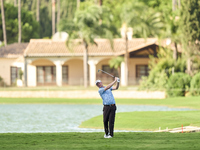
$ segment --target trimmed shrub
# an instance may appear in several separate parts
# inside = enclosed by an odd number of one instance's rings
[[[192,95],[196,96],[200,95],[200,73],[198,73],[194,75],[190,83],[190,91]]]
[[[140,82],[139,90],[165,90],[167,85],[167,82],[168,78],[164,70],[161,72],[153,72],[156,73],[152,76],[154,76],[154,78],[148,77],[142,77],[142,80]]]
[[[167,93],[168,97],[184,96],[186,91],[189,90],[191,78],[191,76],[189,76],[189,75],[185,73],[179,72],[180,73],[175,73],[172,75],[170,77],[168,81],[167,89]]]
[[[3,79],[0,75],[0,87],[6,86],[5,85],[5,84]]]

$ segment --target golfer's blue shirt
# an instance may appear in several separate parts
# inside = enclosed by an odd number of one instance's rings
[[[112,92],[112,87],[109,89],[105,91],[105,89],[104,91],[105,87],[103,87],[99,88],[99,91],[98,91],[103,101],[103,105],[108,105],[115,104],[115,100],[113,95]]]

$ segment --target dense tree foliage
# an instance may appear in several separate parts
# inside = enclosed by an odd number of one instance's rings
[[[6,24],[7,42],[9,43],[13,43],[18,41],[18,9],[12,5],[10,4],[6,4],[4,5],[5,15]],[[30,12],[26,11],[23,8],[21,12],[22,14],[21,22],[22,28],[22,42],[30,42],[28,41],[32,38],[39,38],[38,29],[39,29],[39,25],[33,18],[33,17]],[[0,20],[0,28],[1,26],[0,34],[0,38],[1,42],[3,40],[2,27],[2,20]]]
[[[181,41],[184,55],[187,60],[187,73],[191,75],[193,75],[198,72],[200,68],[199,63],[200,62],[194,63],[196,62],[195,60],[199,59],[200,49],[199,40],[200,42],[200,1],[198,0],[183,0],[182,7],[180,14],[179,31],[181,35]]]
[[[109,8],[110,9],[113,20],[110,26],[110,30],[112,31],[113,36],[118,38],[121,37],[120,30],[122,26],[123,22],[122,23],[123,20],[119,18],[121,16],[122,12],[122,8],[124,5],[128,7],[130,3],[134,6],[135,4],[140,3],[141,5],[140,9],[141,8],[140,12],[133,11],[138,14],[143,11],[142,15],[140,14],[141,18],[140,18],[143,24],[138,24],[138,27],[143,26],[143,28],[138,28],[137,32],[134,32],[134,37],[152,36],[154,36],[159,33],[152,32],[154,33],[147,32],[146,34],[146,30],[144,30],[146,24],[152,25],[147,21],[151,21],[156,15],[159,11],[161,15],[165,14],[163,13],[170,14],[167,12],[171,11],[171,1],[165,0],[130,0],[103,0],[103,6],[105,6]],[[56,26],[56,31],[60,31],[64,28],[69,32],[71,32],[71,26],[75,13],[77,9],[77,1],[75,0],[60,0],[60,5],[59,9],[60,13],[60,19],[59,26]],[[51,0],[40,0],[40,19],[39,23],[40,27],[40,31],[39,32],[40,38],[49,37],[49,39],[52,35],[52,25],[51,21],[52,21],[51,17],[52,13],[51,14],[52,9],[51,7],[52,3]],[[23,9],[29,11],[30,11],[33,16],[33,17],[36,21],[36,4],[37,0],[31,0],[33,1],[25,0],[21,0],[21,4]],[[99,1],[91,0],[81,0],[80,3],[81,1],[80,9],[84,9],[89,6],[94,4],[95,3],[99,4]],[[15,4],[15,0],[7,0],[6,2],[11,4],[13,5]],[[149,8],[150,6],[151,10],[149,9],[144,10],[145,8]],[[56,12],[58,12],[57,8],[58,8],[56,5]],[[161,16],[160,16],[161,19],[163,17]],[[65,25],[62,24],[65,23]],[[148,30],[151,31],[153,30]]]
[[[40,0],[40,10],[39,8],[40,13],[39,28],[40,26],[38,33],[40,38],[51,38],[52,34],[52,0]],[[77,1],[75,0],[60,0],[60,18],[64,20],[64,21],[68,20],[66,21],[72,22],[73,19],[75,14],[76,8],[77,10],[76,5]],[[37,8],[36,4],[37,0],[21,0],[21,6],[24,10],[29,11],[30,14],[32,14],[33,19],[36,20],[36,14]],[[6,3],[8,3],[14,6],[15,0],[6,0]],[[58,7],[56,4],[56,22],[57,20],[57,15]],[[56,30],[57,32],[59,28],[56,26]],[[63,22],[62,20],[61,24]],[[57,25],[57,23],[55,24]]]

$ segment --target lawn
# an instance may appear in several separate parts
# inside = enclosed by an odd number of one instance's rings
[[[57,150],[82,149],[86,150],[111,149],[132,149],[138,149],[142,150],[151,149],[179,149],[184,150],[193,149],[200,149],[199,137],[200,133],[165,133],[143,132],[115,132],[114,138],[110,139],[104,139],[103,137],[104,133],[95,132],[93,133],[80,133],[75,133],[0,133],[0,149],[5,150],[19,150],[23,149],[34,150],[44,150],[42,149],[52,150],[59,149]],[[138,130],[140,131],[145,130],[157,130],[160,126],[161,129],[177,127],[181,127],[182,123],[185,126],[189,125],[200,126],[199,115],[200,117],[200,97],[179,97],[177,98],[155,99],[116,99],[116,104],[137,105],[151,105],[175,107],[182,107],[196,109],[195,111],[171,111],[163,112],[159,111],[155,112],[135,112],[117,113],[116,118],[115,129]],[[0,98],[0,104],[74,104],[97,104],[102,105],[102,99],[78,99],[56,98]],[[102,115],[90,119],[82,123],[81,127],[88,127],[103,128],[102,119]]]
[[[127,133],[119,132],[111,139],[103,139],[103,133],[34,133],[30,134],[20,133],[11,134],[13,133],[0,134],[0,149],[5,150],[73,150],[77,149],[82,150],[104,150],[108,149],[119,150],[134,150],[132,149],[147,150],[145,149],[152,150],[165,149],[169,150],[173,149],[188,150],[188,149],[195,150],[199,150],[200,146],[199,137],[200,133],[179,133],[181,134],[175,133],[147,133],[129,132]]]

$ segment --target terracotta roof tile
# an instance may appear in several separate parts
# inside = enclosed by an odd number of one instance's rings
[[[28,43],[15,43],[5,46],[1,47],[0,50],[0,57],[15,58],[20,57],[18,56],[23,56],[23,54],[25,50],[28,45]]]
[[[82,56],[84,51],[84,46],[80,42],[80,40],[74,40],[73,50],[68,50],[70,49],[66,46],[66,42],[55,41],[51,40],[41,39],[32,39],[29,44],[25,51],[24,55],[27,56],[31,57],[38,56],[38,57],[43,56]],[[89,45],[88,48],[88,55],[91,56],[104,56],[117,55],[121,55],[125,53],[125,41],[122,39],[114,39],[113,42],[114,47],[112,50],[109,40],[105,39],[96,39],[95,41],[98,45],[99,46],[93,45]],[[138,39],[133,39],[129,41],[128,42],[128,51],[133,51],[156,43],[157,39],[153,38],[146,39],[146,40],[142,38],[136,38]]]

